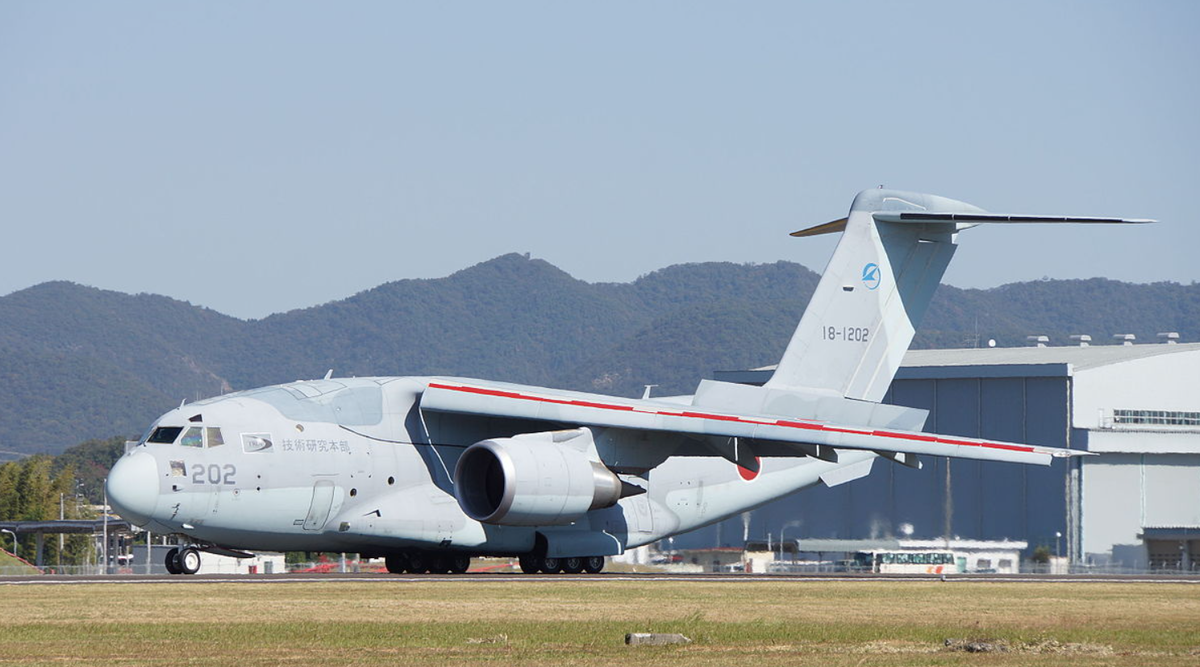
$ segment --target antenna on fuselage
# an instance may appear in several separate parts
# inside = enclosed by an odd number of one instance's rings
[[[330,380],[332,376],[333,372],[333,369],[329,369],[323,378],[323,380]]]

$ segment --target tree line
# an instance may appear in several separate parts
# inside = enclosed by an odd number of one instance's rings
[[[40,521],[64,519],[95,519],[99,514],[92,508],[103,501],[103,483],[108,471],[123,449],[123,436],[104,440],[90,440],[71,448],[59,456],[39,455],[0,464],[0,521]],[[95,546],[89,534],[64,535],[61,544],[57,535],[47,534],[43,548],[43,562],[49,565],[82,565],[95,561]],[[21,535],[16,555],[33,563],[36,557],[36,542],[33,535]],[[0,548],[13,552],[13,535],[4,532],[0,537]]]

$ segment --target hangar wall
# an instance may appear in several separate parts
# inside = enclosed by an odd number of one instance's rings
[[[835,488],[813,487],[755,510],[749,533],[754,538],[789,525],[785,537],[852,539],[897,536],[902,524],[912,524],[914,539],[944,537],[949,509],[949,534],[977,540],[1020,539],[1055,549],[1056,531],[1065,535],[1060,544],[1063,555],[1068,555],[1066,486],[1069,464],[1057,460],[1050,467],[926,457],[920,471],[878,460],[868,477]],[[1066,447],[1070,436],[1067,428],[1069,383],[1064,367],[1031,369],[1028,377],[931,377],[920,369],[902,369],[885,398],[886,403],[930,410],[925,431]],[[745,529],[740,521],[730,519],[719,529],[710,528],[698,538],[705,545],[712,544],[719,531],[721,544],[736,544]]]
[[[814,487],[763,509],[765,523],[779,525],[797,521],[804,536],[848,539],[897,535],[901,524],[912,524],[915,538],[933,538],[947,535],[947,509],[950,516],[949,534],[977,540],[1021,539],[1054,547],[1056,531],[1068,535],[1065,488],[1068,469],[1064,460],[1047,467],[929,457],[920,471],[878,460],[869,477],[835,488]],[[900,378],[895,381],[884,402],[930,410],[926,430],[945,434],[1026,442],[1057,447],[1067,447],[1068,377],[979,378]],[[1062,542],[1064,556],[1068,546]],[[950,489],[947,508],[947,483]]]
[[[1148,556],[1141,535],[1145,527],[1200,527],[1200,455],[1119,453],[1103,455],[1085,465],[1082,490],[1084,511],[1083,518],[1084,552],[1094,561],[1104,561],[1111,550],[1114,564],[1138,568],[1146,566]]]
[[[1200,349],[1200,344],[937,350],[910,351],[884,402],[930,410],[925,431],[1087,450],[1096,455],[1056,461],[1048,467],[925,457],[922,471],[879,460],[867,478],[835,488],[815,487],[755,510],[748,531],[735,519],[702,535],[703,544],[737,544],[744,533],[758,539],[771,531],[775,536],[850,539],[896,536],[902,523],[912,524],[915,538],[1015,539],[1050,548],[1078,563],[1140,567],[1147,565],[1146,535],[1200,534]],[[717,374],[720,380],[760,383],[770,376],[770,368]]]

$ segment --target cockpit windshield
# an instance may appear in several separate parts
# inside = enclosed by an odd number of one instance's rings
[[[189,427],[180,440],[180,445],[186,447],[194,447],[199,448],[203,446],[202,430],[198,427]]]
[[[149,437],[146,442],[153,444],[170,444],[174,442],[183,430],[183,427],[157,427]]]
[[[214,427],[207,427],[205,430],[205,435],[207,442],[207,447],[215,447],[224,445],[223,437],[220,428]]]
[[[221,429],[217,427],[206,427],[194,426],[185,428],[172,426],[161,426],[155,428],[144,442],[151,444],[171,444],[177,441],[181,446],[198,448],[207,447],[217,447],[225,444]]]

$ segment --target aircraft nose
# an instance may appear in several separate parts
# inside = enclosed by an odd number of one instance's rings
[[[153,456],[144,452],[137,452],[120,458],[110,471],[106,485],[108,500],[118,514],[123,518],[138,526],[146,526],[155,512],[159,491],[157,463]]]

